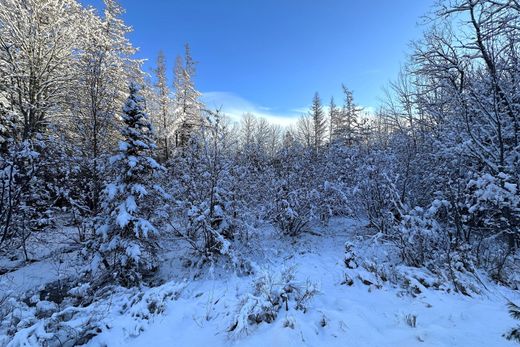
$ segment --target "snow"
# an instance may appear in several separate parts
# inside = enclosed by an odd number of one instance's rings
[[[131,187],[131,191],[132,193],[136,193],[140,195],[141,196],[147,195],[148,193],[146,189],[143,185],[139,184],[133,184]]]
[[[512,342],[505,340],[501,335],[515,323],[507,314],[506,302],[510,299],[519,299],[519,293],[487,283],[488,290],[481,296],[470,297],[438,290],[426,290],[415,297],[411,296],[401,288],[386,284],[379,288],[365,285],[356,279],[351,287],[342,283],[345,275],[344,255],[346,240],[355,244],[353,231],[359,224],[351,220],[336,220],[332,227],[321,231],[322,236],[308,235],[291,247],[280,247],[280,243],[287,245],[286,240],[281,239],[267,229],[262,249],[258,249],[249,258],[257,272],[257,278],[264,272],[275,274],[286,268],[295,267],[295,282],[304,283],[308,280],[317,284],[320,293],[309,300],[307,313],[290,306],[288,311],[282,308],[274,322],[248,326],[248,333],[236,336],[228,331],[234,320],[243,297],[253,297],[252,277],[227,272],[217,268],[198,279],[186,282],[177,299],[167,301],[161,314],[151,318],[135,329],[136,319],[128,315],[114,317],[111,328],[97,336],[87,345],[132,346],[166,345],[177,346],[342,346],[350,345],[383,346],[514,346]],[[170,277],[171,284],[182,282],[182,276],[189,278],[188,272],[179,265],[180,260],[173,257],[160,269],[165,278]],[[362,277],[367,275],[367,270],[357,272]],[[154,289],[149,289],[145,294],[150,296]],[[363,251],[370,254],[370,246]]]
[[[128,165],[132,168],[136,166],[138,162],[138,161],[137,157],[133,156],[129,155],[131,156],[128,156],[127,161],[128,159]]]
[[[109,199],[112,200],[116,195],[119,190],[120,187],[118,185],[111,183],[109,184],[107,184],[106,189],[107,194]]]
[[[144,142],[140,140],[134,140],[133,142],[134,146],[140,147],[142,149],[148,149],[149,147],[149,145]]]
[[[135,243],[129,243],[126,248],[125,253],[132,259],[137,262],[138,261],[139,261],[141,254],[141,250],[139,245]]]
[[[15,271],[0,276],[0,298],[3,293],[21,293],[39,287],[41,284],[50,283],[70,275],[76,274],[76,268],[72,265],[63,266],[60,268],[59,263],[52,259],[48,259],[25,266]],[[70,254],[63,257],[66,262],[72,264],[74,263],[74,258],[78,255]]]
[[[148,220],[140,218],[137,222],[135,228],[134,227],[136,234],[137,238],[140,235],[137,233],[141,232],[143,237],[147,238],[149,233],[156,233],[157,231],[156,229]]]
[[[516,194],[517,192],[517,185],[515,184],[506,182],[505,184],[504,182],[504,188],[510,192],[512,194]]]
[[[135,212],[137,209],[137,205],[134,196],[130,195],[129,195],[126,200],[125,202],[126,208],[127,211],[133,213],[131,212]]]
[[[32,290],[44,284],[50,283],[69,276],[78,274],[78,269],[82,266],[78,260],[78,253],[73,237],[75,229],[67,227],[60,233],[52,232],[39,236],[37,244],[35,242],[28,256],[34,261],[25,265],[23,261],[8,261],[5,258],[0,260],[0,268],[5,270],[6,272],[0,276],[0,301],[4,293],[20,294],[27,291]]]
[[[0,345],[17,346],[38,344],[37,338],[54,338],[48,327],[60,322],[56,327],[77,329],[93,323],[102,331],[85,345],[90,346],[141,346],[160,345],[183,346],[338,346],[354,345],[373,346],[515,346],[501,336],[516,324],[508,314],[506,305],[509,300],[519,301],[519,292],[486,282],[482,294],[471,297],[447,291],[448,283],[441,284],[438,290],[432,289],[438,279],[426,270],[398,265],[396,269],[410,280],[409,288],[381,281],[370,268],[390,264],[392,251],[365,236],[363,223],[350,219],[333,219],[328,227],[314,227],[313,233],[303,234],[296,240],[281,236],[269,225],[257,229],[258,240],[252,239],[247,256],[239,255],[236,262],[248,263],[254,271],[254,275],[246,275],[237,270],[231,272],[228,263],[217,263],[209,268],[197,269],[183,266],[185,247],[177,243],[163,256],[157,277],[165,283],[157,287],[121,288],[85,307],[63,307],[34,295],[31,300],[35,305],[35,310],[17,310],[22,328],[13,339],[0,335]],[[12,293],[38,289],[47,283],[79,273],[74,260],[78,256],[73,252],[63,254],[60,260],[45,257],[34,263],[0,276],[0,287],[5,294],[8,289]],[[256,324],[250,322],[251,311],[261,315],[264,309],[272,310],[274,319]],[[87,295],[90,285],[83,283],[69,290],[70,295],[81,298]],[[302,307],[298,308],[296,297],[305,291],[313,292]],[[128,243],[127,254],[130,258],[139,257],[140,249]],[[273,299],[282,300],[274,310],[268,303]],[[347,274],[352,281],[346,284]],[[61,271],[55,270],[61,264]]]
[[[119,227],[122,228],[127,227],[125,226],[129,224],[129,222],[133,220],[135,218],[130,214],[128,213],[126,203],[121,203],[117,208],[117,213],[116,222]]]
[[[120,141],[119,143],[119,147],[118,147],[120,151],[125,151],[129,149],[130,145],[125,141]]]

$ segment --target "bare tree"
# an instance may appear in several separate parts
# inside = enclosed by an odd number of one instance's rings
[[[22,118],[21,138],[30,139],[34,134],[43,130],[50,117],[63,113],[64,104],[70,82],[75,79],[76,74],[72,69],[74,48],[78,47],[78,42],[82,39],[78,29],[78,14],[82,11],[81,7],[76,1],[70,0],[61,1],[57,0],[32,0],[28,1],[2,0],[0,4],[0,86],[0,91],[8,101],[8,106]]]
[[[156,130],[160,145],[162,147],[163,157],[166,162],[169,159],[170,147],[170,138],[173,131],[173,118],[170,111],[171,104],[170,91],[168,87],[166,72],[166,59],[164,53],[160,51],[157,58],[157,65],[154,71],[156,79],[155,88],[158,99],[158,113],[156,123]]]

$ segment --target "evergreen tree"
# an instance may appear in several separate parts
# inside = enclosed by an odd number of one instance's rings
[[[95,268],[101,261],[106,269],[119,283],[128,286],[138,283],[145,271],[153,269],[156,264],[156,253],[157,245],[155,239],[157,231],[151,220],[154,214],[154,196],[161,195],[163,191],[158,185],[152,185],[153,177],[164,169],[152,157],[155,147],[151,125],[145,112],[144,99],[139,93],[140,87],[132,82],[130,86],[130,94],[123,108],[122,117],[124,124],[120,131],[123,139],[120,143],[118,154],[111,158],[111,164],[116,174],[114,181],[107,185],[104,192],[104,200],[103,204],[105,217],[101,224],[97,229],[98,240],[96,246],[98,253],[93,265]]]
[[[325,114],[324,113],[322,104],[318,93],[316,92],[314,96],[310,112],[312,118],[313,126],[313,146],[316,153],[320,149],[323,144],[325,138],[326,128]]]
[[[329,108],[329,120],[330,124],[329,129],[329,142],[331,143],[335,140],[335,136],[337,132],[337,130],[340,126],[339,121],[340,120],[339,115],[339,110],[336,105],[333,97],[332,96],[330,101]]]
[[[361,110],[354,102],[353,93],[343,84],[342,88],[344,96],[344,103],[341,110],[338,115],[336,125],[334,128],[334,138],[342,140],[348,147],[359,142],[362,134],[362,125],[359,118]]]

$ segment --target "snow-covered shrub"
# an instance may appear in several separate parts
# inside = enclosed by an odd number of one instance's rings
[[[262,323],[271,323],[276,320],[280,311],[283,310],[288,311],[292,309],[299,310],[306,312],[307,310],[308,301],[319,292],[316,285],[309,281],[302,283],[296,281],[294,275],[294,268],[288,268],[280,272],[274,273],[264,271],[254,280],[252,293],[247,293],[241,298],[236,315],[228,331],[235,337],[249,333],[252,326]]]
[[[396,175],[394,171],[391,154],[380,151],[376,151],[366,158],[356,169],[356,183],[352,190],[354,209],[363,217],[367,218],[373,228],[382,233],[388,233],[401,218],[401,214],[405,209],[399,192],[396,185]]]
[[[318,189],[322,194],[322,198],[318,205],[319,209],[331,217],[336,216],[353,216],[357,208],[353,202],[352,188],[355,186],[356,175],[354,174],[360,155],[360,147],[346,147],[335,141],[323,155],[322,163],[317,168],[314,176],[319,179]]]
[[[154,318],[165,314],[167,307],[169,303],[178,299],[188,282],[168,282],[160,286],[139,291],[133,293],[120,296],[120,306],[117,313],[123,316],[132,318],[124,328],[128,335],[132,337],[138,336],[153,320]]]
[[[297,236],[303,232],[308,231],[311,221],[317,220],[326,221],[330,211],[325,205],[321,206],[325,196],[323,186],[323,178],[320,171],[319,158],[314,155],[312,150],[297,145],[293,145],[280,151],[273,163],[274,177],[271,182],[272,186],[271,195],[269,201],[268,218],[284,235]]]
[[[462,243],[453,245],[451,245],[449,252],[447,254],[447,259],[445,269],[447,273],[447,278],[450,279],[454,286],[454,291],[470,296],[474,293],[479,294],[482,292],[475,283],[475,278],[477,275],[475,264],[476,260],[473,255],[473,251],[471,247],[468,243]]]
[[[515,279],[510,274],[514,272],[517,251],[516,242],[515,217],[507,213],[511,208],[511,200],[516,207],[516,197],[491,182],[491,176],[487,175],[488,180],[470,183],[470,187],[480,184],[486,192],[478,190],[474,193],[471,189],[460,194],[467,197],[465,202],[456,199],[452,202],[442,198],[442,193],[438,193],[439,198],[434,200],[427,208],[417,207],[407,212],[401,213],[401,220],[394,228],[391,234],[391,239],[397,246],[405,264],[416,267],[426,267],[435,272],[444,272],[453,285],[455,290],[468,295],[473,292],[479,292],[471,281],[467,282],[465,273],[474,274],[478,264],[488,270],[494,277],[511,286],[515,286]],[[471,196],[481,196],[473,205],[468,202]],[[501,215],[506,211],[507,218]],[[515,193],[514,187],[509,187]],[[502,204],[508,204],[508,209]]]
[[[178,299],[182,291],[186,286],[185,282],[178,283],[174,282],[169,282],[158,287],[152,288],[137,294],[129,300],[128,311],[125,313],[137,319],[148,320],[152,317],[162,314],[166,308],[166,304],[170,301],[174,301]]]
[[[75,295],[70,296],[64,289],[56,293],[52,293],[56,284],[51,283],[42,287],[36,292],[29,291],[21,296],[11,293],[8,300],[0,304],[0,313],[3,317],[0,321],[0,342],[2,337],[13,346],[59,346],[63,345],[70,346],[85,343],[93,336],[100,332],[103,326],[101,320],[107,312],[106,305],[103,312],[92,301],[96,295],[88,290],[89,285],[81,285],[68,290]],[[103,302],[104,297],[100,295],[96,297],[98,302]],[[65,285],[70,288],[71,283]]]
[[[291,236],[295,236],[309,229],[311,222],[319,222],[323,225],[328,225],[330,218],[334,216],[345,212],[345,199],[337,185],[326,180],[322,182],[319,170],[311,175],[316,177],[316,179],[300,186],[301,188],[294,187],[292,191],[287,190],[290,185],[286,184],[282,184],[275,201],[277,208],[273,220],[283,233]]]
[[[350,242],[346,241],[344,245],[345,249],[344,263],[346,267],[350,269],[354,269],[358,267],[357,259],[358,257],[354,250],[354,245]]]
[[[119,317],[131,317],[124,329],[131,336],[137,336],[143,331],[153,318],[164,313],[167,303],[177,300],[187,283],[168,282],[158,287],[150,288],[124,288],[117,286],[108,286],[94,293],[96,300],[86,305],[82,305],[80,300],[75,300],[78,296],[83,297],[85,293],[89,291],[89,286],[85,284],[76,287],[70,290],[74,298],[63,298],[68,304],[64,307],[48,301],[40,300],[37,295],[27,299],[20,300],[13,298],[4,303],[0,303],[0,313],[4,315],[0,323],[0,342],[5,342],[12,346],[72,346],[84,344],[103,331],[110,329]]]
[[[14,310],[4,318],[3,322],[12,325],[6,336],[10,346],[71,346],[84,344],[107,327],[103,321],[108,312],[106,305],[102,309],[94,305],[83,307],[70,306],[60,310],[56,304],[45,301],[36,300],[35,307],[30,307],[21,301],[13,299]]]
[[[444,201],[435,200],[427,210],[420,207],[416,207],[407,213],[403,214],[401,222],[395,228],[393,235],[393,239],[400,251],[402,259],[407,265],[419,267],[428,265],[428,263],[438,257],[440,252],[445,252],[444,247],[447,245],[445,241],[446,235],[442,227],[435,218],[438,211],[442,208],[449,207],[449,203]]]
[[[381,288],[383,282],[387,281],[386,273],[382,270],[382,266],[377,266],[375,262],[360,257],[356,252],[354,243],[348,241],[344,243],[345,252],[343,260],[345,268],[343,281],[340,283],[345,285],[352,286],[358,281],[362,284],[370,287]]]
[[[415,328],[417,323],[417,315],[413,314],[406,314],[405,316],[405,320],[406,324],[412,328]]]
[[[30,232],[24,223],[23,216],[31,206],[27,202],[28,189],[36,183],[37,177],[35,173],[37,166],[39,153],[34,150],[33,145],[31,141],[27,141],[17,144],[11,139],[7,139],[7,151],[0,156],[0,181],[2,193],[0,203],[0,249],[6,250],[10,248],[18,248],[20,244],[17,241],[25,238],[25,234],[29,234]]]
[[[73,307],[69,307],[61,311],[53,313],[48,319],[40,320],[34,325],[18,332],[11,343],[13,346],[22,345],[28,342],[35,345],[58,346],[67,346],[82,345],[101,332],[103,328],[101,321],[103,314],[100,312],[91,311],[87,308]]]
[[[520,195],[518,184],[511,175],[501,172],[497,175],[483,174],[469,181],[466,187],[464,205],[465,209],[464,220],[465,227],[477,238],[484,247],[480,247],[480,252],[485,252],[487,247],[491,247],[489,254],[492,258],[487,258],[493,277],[501,282],[509,275],[502,270],[508,267],[510,261],[514,260],[515,253],[520,247]],[[496,247],[497,243],[501,244]]]
[[[338,216],[346,216],[352,214],[352,210],[347,206],[349,200],[346,194],[347,188],[342,182],[339,182],[337,178],[333,178],[334,181],[325,180],[322,182],[318,182],[317,187],[311,194],[312,199],[316,202],[312,205],[313,209],[311,211],[312,219],[318,219],[324,225],[328,225],[331,217]]]
[[[0,342],[2,342],[2,338],[7,342],[20,330],[31,326],[36,323],[38,320],[35,315],[35,308],[32,308],[23,302],[14,298],[12,295],[11,297],[4,299],[0,305],[0,313],[2,318],[0,321]]]
[[[427,258],[426,264],[417,265],[403,264],[400,258],[401,250],[393,243],[389,243],[377,247],[385,247],[388,253],[382,258],[364,258],[356,254],[355,247],[361,248],[361,244],[347,242],[345,246],[345,254],[343,261],[345,265],[344,274],[341,284],[349,286],[360,284],[368,286],[369,290],[382,288],[385,284],[396,286],[403,289],[403,294],[416,296],[430,289],[451,292],[455,292],[470,296],[481,294],[485,287],[479,281],[479,275],[476,270],[471,252],[463,244],[458,247],[453,246],[451,250],[436,253]]]
[[[484,288],[478,281],[478,274],[474,273],[472,269],[472,264],[454,255],[458,252],[452,252],[453,262],[449,263],[449,259],[442,258],[436,263],[431,263],[427,266],[415,267],[411,266],[385,263],[378,265],[374,262],[370,261],[364,261],[361,266],[363,271],[358,272],[358,278],[367,284],[373,284],[378,288],[384,283],[390,283],[404,289],[407,294],[416,296],[424,292],[429,289],[451,292],[453,291],[464,295],[471,296],[481,294]],[[447,263],[440,263],[444,259]],[[459,262],[454,260],[459,258]]]
[[[274,206],[271,219],[283,234],[291,236],[296,236],[305,231],[310,221],[310,210],[305,201],[305,196],[302,196],[302,189],[290,191],[286,184],[282,183],[279,187],[274,202]]]
[[[247,212],[238,193],[240,170],[228,155],[229,148],[228,138],[229,134],[226,126],[218,113],[209,113],[208,118],[204,126],[197,131],[192,133],[190,140],[172,160],[175,180],[171,190],[176,190],[175,223],[170,223],[175,234],[183,239],[205,260],[210,260],[217,255],[229,255],[231,243],[240,236],[246,219],[240,219],[240,213],[244,212],[244,218]]]
[[[40,139],[16,142],[12,139],[7,140],[7,152],[0,154],[0,250],[10,250],[21,248],[27,261],[29,257],[27,251],[27,241],[33,232],[40,230],[49,224],[49,218],[51,213],[49,208],[50,192],[43,175],[45,163],[40,152],[45,151],[46,143]]]

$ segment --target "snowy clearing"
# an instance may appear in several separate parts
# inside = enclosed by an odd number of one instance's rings
[[[514,346],[513,342],[508,341],[501,336],[515,323],[506,310],[507,299],[516,301],[520,296],[518,292],[488,283],[482,294],[469,297],[456,293],[423,288],[423,292],[415,294],[409,289],[374,280],[373,274],[359,268],[350,273],[354,280],[352,285],[345,285],[344,242],[351,241],[368,255],[384,249],[367,242],[355,234],[365,229],[357,221],[347,219],[334,219],[330,226],[321,228],[284,248],[288,243],[270,228],[265,228],[263,246],[247,257],[255,271],[253,275],[238,275],[216,265],[213,269],[197,270],[181,266],[184,247],[168,252],[168,259],[163,262],[158,276],[166,282],[157,288],[143,288],[142,292],[120,289],[90,308],[90,314],[98,319],[103,331],[88,342],[87,346],[148,346],[152,345],[187,346],[262,346],[266,345],[309,346],[343,346],[348,345],[383,346]],[[319,291],[306,305],[306,312],[296,309],[290,301],[287,309],[282,307],[273,322],[249,326],[238,334],[229,331],[236,319],[240,301],[253,290],[253,280],[264,272],[273,275],[294,267],[295,283],[304,284],[310,281]],[[55,279],[50,270],[53,266],[49,260],[43,260],[2,276],[1,280],[16,278],[23,283],[43,284]],[[28,332],[35,329],[31,327],[19,332],[11,342],[5,337],[0,339],[6,346],[22,346],[30,340]],[[162,308],[156,311],[150,310],[150,298],[157,298]],[[362,279],[369,279],[375,283],[370,285],[364,284]],[[125,304],[132,306],[128,311],[120,310]],[[141,299],[131,304],[136,297]]]
[[[239,298],[251,289],[252,278],[224,274],[214,279],[203,279],[190,282],[177,300],[169,303],[163,313],[142,326],[144,330],[138,337],[130,337],[133,320],[127,317],[112,320],[113,328],[93,339],[88,345],[139,346],[162,345],[181,346],[343,346],[515,346],[513,342],[505,340],[501,335],[515,323],[507,312],[506,299],[519,299],[520,293],[489,284],[490,290],[479,296],[472,298],[459,294],[428,290],[414,298],[405,290],[387,284],[380,289],[362,284],[358,279],[352,287],[340,283],[344,280],[345,267],[343,263],[344,242],[352,239],[353,221],[344,221],[335,227],[323,229],[323,236],[306,235],[303,240],[268,259],[285,259],[280,264],[264,259],[256,259],[256,267],[275,273],[284,268],[295,267],[297,281],[304,282],[310,279],[318,284],[319,294],[311,300],[307,314],[293,309],[282,311],[272,324],[262,323],[257,327],[252,327],[249,335],[232,338],[226,331],[232,323]],[[416,327],[411,327],[407,321],[412,316],[416,316]],[[274,237],[273,243],[282,242]]]

